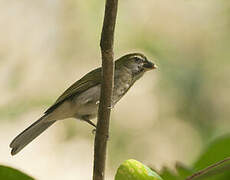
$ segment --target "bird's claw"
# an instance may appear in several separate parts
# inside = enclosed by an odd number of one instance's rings
[[[109,108],[110,110],[114,108],[114,105],[110,105],[112,106],[108,106],[108,110]]]
[[[96,129],[95,127],[92,131],[92,134],[96,134]]]

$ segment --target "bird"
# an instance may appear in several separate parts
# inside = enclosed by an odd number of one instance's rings
[[[96,126],[91,120],[97,116],[100,97],[102,74],[102,68],[101,67],[91,71],[85,75],[68,88],[55,102],[55,103],[48,108],[40,118],[14,138],[10,144],[11,152],[11,156],[16,154],[48,128],[56,122],[63,119],[70,118],[75,118],[86,122],[96,128]],[[127,92],[131,88],[135,82],[143,76],[145,72],[158,68],[155,64],[147,59],[146,56],[141,53],[130,53],[119,58],[115,62],[114,79],[114,83],[112,99],[111,103],[113,107]]]

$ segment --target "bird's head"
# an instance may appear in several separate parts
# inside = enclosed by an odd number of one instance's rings
[[[132,54],[128,54],[120,58],[116,61],[116,66],[121,66],[125,67],[130,70],[133,74],[136,74],[143,73],[150,70],[156,69],[157,67],[154,63],[150,62],[143,54],[139,53],[130,53]]]

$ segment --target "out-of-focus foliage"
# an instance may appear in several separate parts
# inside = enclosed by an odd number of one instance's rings
[[[133,159],[129,159],[131,160],[127,160],[120,165],[116,173],[115,180],[162,180],[162,178],[156,173],[146,166],[139,162]]]
[[[210,142],[198,159],[193,165],[189,168],[184,165],[178,162],[175,167],[176,172],[174,172],[165,166],[160,172],[160,176],[155,172],[148,167],[137,161],[133,159],[127,160],[120,165],[117,171],[115,176],[115,180],[162,180],[162,178],[166,180],[183,180],[187,177],[200,170],[206,168],[211,165],[228,157],[230,157],[230,135],[225,135],[227,136],[220,137]],[[199,179],[206,180],[225,180],[230,179],[230,163],[227,162],[222,165],[209,171],[209,173],[205,175],[200,177]],[[4,166],[0,166],[0,179],[9,180],[18,180],[16,179],[25,180],[32,180],[33,178],[17,170],[10,167]]]
[[[34,180],[33,178],[18,170],[7,166],[0,165],[0,179],[3,180]]]
[[[202,169],[211,164],[215,163],[228,157],[230,157],[230,134],[228,134],[226,135],[218,138],[213,141],[206,147],[204,151],[198,159],[194,164],[193,166],[198,169]]]
[[[166,180],[185,180],[185,178],[191,175],[194,171],[191,169],[180,163],[177,163],[175,167],[176,172],[173,171],[166,167],[162,168],[162,169],[159,174],[160,174],[161,177]]]
[[[163,168],[160,173],[159,173],[162,178],[172,180],[183,180],[187,177],[198,171],[203,169],[226,158],[230,157],[230,135],[225,135],[227,136],[220,137],[216,139],[209,143],[203,152],[195,163],[189,168],[179,163],[176,166],[176,172],[171,171],[169,168]],[[200,176],[200,178],[198,179],[207,180],[225,180],[230,179],[230,162],[228,161],[215,168],[212,168],[207,174]]]

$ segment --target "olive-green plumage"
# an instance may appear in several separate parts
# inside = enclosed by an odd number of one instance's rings
[[[11,142],[10,147],[12,148],[11,152],[12,156],[16,154],[34,139],[38,136],[45,130],[58,120],[69,118],[73,117],[87,122],[95,127],[95,126],[91,119],[95,118],[97,114],[100,96],[101,82],[101,68],[98,68],[88,73],[79,80],[77,81],[71,86],[58,98],[54,104],[45,111],[44,115],[21,133]],[[119,101],[136,81],[147,71],[156,68],[155,64],[147,60],[147,59],[143,54],[137,53],[132,53],[124,56],[115,61],[114,84],[112,103],[114,105]]]

